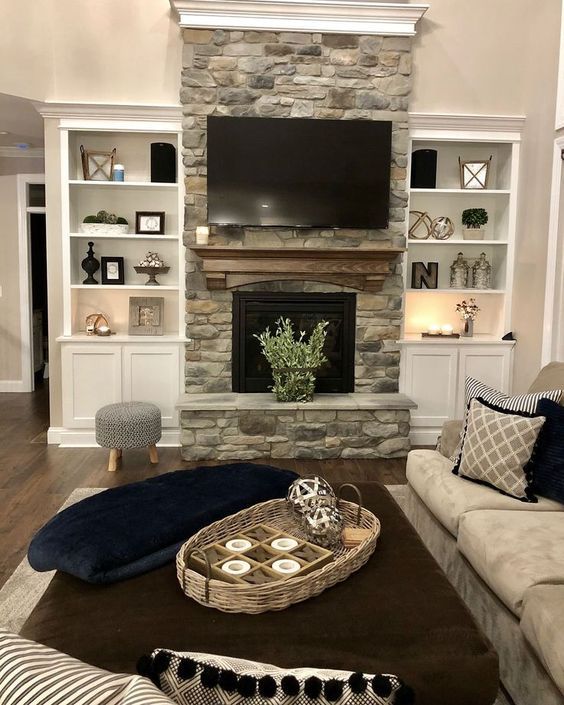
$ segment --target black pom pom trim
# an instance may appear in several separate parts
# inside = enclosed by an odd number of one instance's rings
[[[392,691],[392,685],[389,679],[382,675],[375,675],[372,681],[372,688],[375,694],[382,697],[389,697]]]
[[[155,674],[159,675],[163,673],[168,667],[170,663],[171,658],[170,654],[164,651],[160,651],[153,657],[153,670]]]
[[[318,677],[314,676],[310,676],[305,680],[304,687],[304,691],[307,697],[313,699],[317,699],[320,695],[322,691],[322,681]]]
[[[343,693],[343,682],[336,679],[331,679],[326,681],[324,687],[324,695],[327,700],[331,702],[334,702],[340,699]]]
[[[351,674],[348,680],[349,685],[351,690],[354,694],[361,694],[365,692],[367,687],[367,681],[363,674],[364,673],[357,672]]]
[[[147,654],[141,656],[138,660],[136,665],[137,673],[142,676],[146,677],[150,677],[152,673],[152,658]]]
[[[177,674],[179,679],[184,680],[188,680],[192,678],[196,675],[197,669],[197,663],[193,659],[187,658],[182,658],[179,663],[177,670]]]
[[[213,666],[205,665],[200,676],[201,683],[204,687],[209,688],[213,688],[218,685],[219,677],[219,669]]]
[[[284,693],[289,696],[298,696],[300,689],[300,685],[298,680],[295,676],[287,675],[282,678],[281,682],[281,686]]]
[[[255,677],[248,675],[242,675],[238,680],[237,691],[241,696],[245,697],[252,697],[256,693],[257,681]]]
[[[275,696],[277,689],[277,685],[275,679],[271,676],[267,675],[260,678],[258,685],[259,694],[263,697],[267,698],[271,698]]]
[[[237,686],[238,682],[237,675],[233,671],[229,670],[225,670],[220,673],[219,680],[219,687],[228,692],[233,692],[237,690]]]
[[[412,688],[405,684],[402,684],[396,691],[394,695],[394,705],[413,705],[415,702],[415,694]]]

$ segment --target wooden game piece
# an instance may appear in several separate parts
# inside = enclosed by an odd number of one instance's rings
[[[354,527],[346,527],[342,533],[342,541],[344,546],[349,549],[357,546],[370,537],[371,533],[369,529]]]

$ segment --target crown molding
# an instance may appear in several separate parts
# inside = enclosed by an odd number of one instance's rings
[[[519,141],[526,120],[525,116],[460,114],[422,113],[410,112],[408,117],[410,132],[412,138],[437,136],[466,137],[473,135],[486,137],[490,134],[493,139],[513,141]]]
[[[105,119],[135,121],[143,122],[152,121],[178,122],[182,117],[182,105],[140,105],[60,102],[34,102],[34,106],[43,118],[76,119],[86,119],[101,120]]]
[[[44,149],[36,147],[36,148],[21,149],[14,146],[0,146],[0,157],[9,158],[44,158]]]
[[[416,34],[416,24],[430,6],[426,4],[384,3],[362,0],[170,0],[171,5],[178,18],[180,27],[190,28],[241,30],[337,33],[375,35],[412,36]]]

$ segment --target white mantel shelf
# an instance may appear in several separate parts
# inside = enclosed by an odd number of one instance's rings
[[[169,0],[178,17],[180,27],[187,28],[303,32],[339,33],[375,35],[412,36],[416,34],[416,24],[430,6],[426,4],[389,3],[354,0]]]

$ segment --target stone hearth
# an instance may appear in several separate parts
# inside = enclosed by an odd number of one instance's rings
[[[185,394],[179,402],[182,422],[181,438],[183,458],[187,460],[251,460],[265,457],[315,459],[393,457],[404,456],[409,449],[409,409],[416,405],[403,394],[320,394],[310,403],[277,403],[271,394],[232,394]]]

